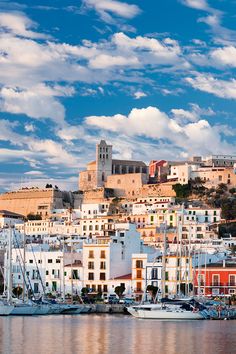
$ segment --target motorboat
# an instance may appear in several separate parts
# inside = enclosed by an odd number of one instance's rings
[[[127,307],[128,312],[135,317],[140,318],[152,319],[169,320],[199,320],[204,319],[199,308],[195,307],[189,303],[185,302],[172,302],[170,303],[147,304],[143,304]]]

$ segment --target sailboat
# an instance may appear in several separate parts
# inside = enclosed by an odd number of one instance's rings
[[[140,318],[152,319],[167,320],[199,320],[204,318],[198,308],[193,305],[190,301],[182,300],[173,301],[166,299],[165,302],[150,304],[142,304],[128,307],[127,309],[129,313],[135,317]],[[166,225],[164,222],[164,228],[163,239],[164,243],[163,247],[162,266],[162,296],[164,300],[165,294],[165,282],[166,260]],[[177,244],[179,241],[177,239]]]

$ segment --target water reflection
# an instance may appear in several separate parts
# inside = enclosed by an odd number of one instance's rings
[[[149,320],[139,320],[129,316],[101,315],[79,315],[77,316],[57,316],[35,317],[5,317],[0,318],[0,353],[8,354],[73,354],[77,353],[84,354],[93,354],[148,353],[173,354],[177,353],[188,354],[196,354],[200,353],[215,354],[221,353],[226,354],[235,352],[236,344],[236,339],[234,338],[235,328],[235,321],[196,321],[176,322]]]

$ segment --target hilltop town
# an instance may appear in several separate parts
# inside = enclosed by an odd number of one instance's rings
[[[140,301],[148,288],[165,296],[186,295],[236,297],[236,261],[234,257],[236,249],[236,156],[220,155],[212,155],[207,157],[195,156],[185,161],[152,160],[148,165],[142,161],[112,159],[112,146],[102,140],[96,145],[95,161],[89,162],[86,169],[79,174],[77,191],[62,191],[56,186],[48,184],[43,189],[36,187],[26,187],[0,195],[0,228],[1,262],[2,274],[7,278],[7,271],[5,251],[9,236],[9,229],[13,229],[12,270],[13,288],[19,296],[23,288],[31,289],[36,297],[43,293],[54,297],[67,296],[72,299],[80,295],[102,300],[117,292]],[[22,272],[23,267],[27,275],[27,280]]]

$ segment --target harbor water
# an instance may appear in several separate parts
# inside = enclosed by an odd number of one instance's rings
[[[131,316],[126,315],[100,314],[91,314],[87,315],[71,315],[20,317],[0,317],[0,353],[7,354],[99,354],[144,353],[173,354],[178,353],[185,354],[193,354],[197,353],[206,354],[230,354],[235,353],[236,343],[236,338],[235,334],[236,326],[236,321],[169,321],[147,320],[137,319]]]

